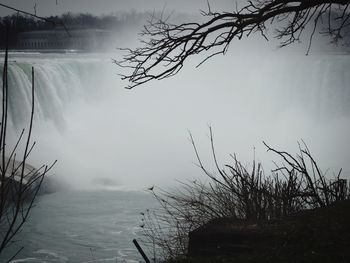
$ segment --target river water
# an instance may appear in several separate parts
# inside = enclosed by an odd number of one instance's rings
[[[136,262],[143,261],[133,244],[132,239],[140,237],[141,230],[139,226],[141,218],[140,213],[154,204],[152,197],[146,193],[135,191],[119,191],[91,190],[89,191],[62,191],[39,197],[36,205],[33,209],[29,220],[25,225],[22,232],[17,237],[17,242],[8,248],[0,260],[2,262],[22,246],[25,247],[13,262],[34,262],[38,263],[65,262]]]

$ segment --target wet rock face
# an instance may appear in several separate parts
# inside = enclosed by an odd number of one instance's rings
[[[278,220],[255,223],[251,223],[227,218],[213,220],[189,233],[188,255],[190,258],[227,257],[242,260],[246,259],[253,260],[247,262],[254,262],[255,258],[260,260],[256,262],[350,262],[350,200],[345,200],[327,207],[304,211],[295,215]]]
[[[22,193],[23,200],[30,200],[36,192],[39,185],[41,183],[38,193],[38,195],[49,194],[57,191],[61,189],[62,185],[51,175],[45,175],[42,181],[42,172],[33,166],[27,163],[24,165],[22,178],[22,169],[23,165],[20,161],[16,161],[10,160],[6,157],[6,162],[8,165],[5,175],[5,180],[6,194],[10,200],[16,200],[19,191],[23,192]]]
[[[38,194],[38,195],[42,195],[49,194],[56,192],[62,189],[62,185],[50,176],[46,177],[45,177],[39,189]],[[5,182],[7,190],[7,197],[11,201],[17,202],[18,192],[20,188],[21,190],[20,184],[21,184],[19,180],[16,180],[11,177],[12,178],[8,178]],[[22,193],[22,197],[24,201],[31,201],[36,191],[37,184],[39,184],[39,179],[38,181],[33,183],[32,185],[29,181],[29,183],[23,183],[22,186],[23,191]]]

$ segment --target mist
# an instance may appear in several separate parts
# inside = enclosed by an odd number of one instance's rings
[[[40,54],[13,54],[11,60],[26,66],[34,65],[41,90],[36,102],[37,108],[33,139],[38,143],[29,160],[36,166],[58,159],[58,163],[53,171],[55,178],[64,181],[67,186],[77,189],[105,187],[103,181],[114,187],[144,189],[152,185],[168,186],[176,184],[178,180],[190,180],[204,176],[196,165],[196,158],[189,139],[189,131],[193,134],[202,158],[210,169],[214,169],[209,145],[208,126],[213,127],[216,151],[221,164],[231,163],[229,154],[236,153],[239,160],[248,165],[256,158],[262,162],[267,174],[274,166],[272,161],[280,162],[263,146],[263,141],[274,147],[293,153],[298,151],[298,142],[304,140],[323,169],[329,169],[329,177],[343,168],[343,176],[349,177],[350,169],[347,161],[350,125],[350,108],[348,104],[350,92],[346,85],[349,81],[346,70],[350,62],[342,56],[343,49],[328,45],[324,38],[315,38],[310,56],[305,56],[308,44],[307,40],[300,45],[279,49],[277,40],[266,41],[260,36],[233,42],[225,56],[216,56],[198,68],[195,68],[206,56],[200,56],[189,59],[183,70],[173,78],[151,82],[131,90],[123,89],[128,84],[117,76],[124,71],[112,63],[112,59],[121,59],[123,53],[114,48],[139,46],[139,34],[143,22],[142,18],[137,24],[125,25],[110,39],[108,51],[83,54],[50,55]],[[194,14],[176,13],[172,16],[176,20],[199,18]],[[21,129],[22,123],[16,126],[17,131]],[[17,112],[17,119],[22,115]],[[48,96],[47,89],[52,90]]]
[[[274,147],[296,153],[298,149],[297,141],[304,140],[324,170],[330,169],[329,177],[343,167],[343,176],[349,177],[349,168],[347,160],[350,126],[349,117],[350,109],[347,102],[350,96],[346,85],[349,81],[345,71],[350,62],[337,54],[305,56],[296,52],[292,53],[266,49],[260,52],[244,52],[240,50],[218,57],[197,68],[200,58],[191,60],[182,72],[173,78],[155,82],[130,90],[124,89],[125,84],[116,74],[119,70],[111,61],[110,57],[116,58],[122,54],[106,54],[87,59],[86,57],[49,60],[34,58],[34,65],[42,63],[46,69],[50,65],[75,63],[71,73],[76,75],[76,90],[68,89],[70,100],[59,107],[56,113],[48,118],[38,115],[35,123],[33,139],[37,141],[37,146],[30,157],[33,164],[37,165],[57,159],[58,163],[53,172],[56,179],[62,179],[67,185],[77,189],[86,189],[102,187],[98,182],[108,179],[112,186],[131,189],[145,189],[151,185],[168,186],[176,184],[178,180],[191,180],[195,178],[206,179],[197,166],[194,151],[188,139],[190,131],[195,139],[200,153],[208,167],[214,169],[209,147],[208,124],[213,128],[216,149],[221,164],[230,163],[229,154],[235,153],[242,162],[249,165],[254,157],[263,162],[266,174],[273,166],[272,160],[279,162],[271,153],[267,153],[262,140]],[[80,66],[88,62],[93,66],[85,69]]]

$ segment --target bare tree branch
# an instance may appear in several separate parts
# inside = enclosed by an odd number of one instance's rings
[[[347,22],[350,15],[348,11],[350,0],[254,0],[247,3],[243,8],[230,12],[213,12],[209,5],[208,10],[204,15],[210,19],[203,23],[185,23],[178,25],[169,23],[167,19],[157,18],[152,16],[148,24],[141,33],[143,46],[135,49],[126,48],[122,49],[126,54],[122,60],[113,60],[116,64],[131,71],[129,74],[121,74],[122,79],[129,81],[129,89],[156,79],[160,80],[174,75],[181,70],[186,60],[191,56],[206,52],[206,57],[203,62],[210,58],[219,54],[225,54],[232,40],[247,37],[256,32],[260,33],[267,40],[267,27],[277,26],[274,37],[280,40],[280,46],[283,47],[299,41],[307,26],[310,25],[311,29],[307,54],[310,50],[312,41],[318,25],[325,20],[326,29],[321,33],[330,35],[335,43],[339,40],[345,28],[349,26]]]

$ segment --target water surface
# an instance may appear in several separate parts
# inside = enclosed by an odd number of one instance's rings
[[[145,193],[134,191],[100,191],[63,191],[40,197],[35,208],[31,211],[31,216],[18,238],[18,242],[9,249],[5,254],[9,255],[23,245],[24,249],[14,262],[112,262],[139,262],[141,259],[137,251],[132,243],[132,239],[139,237],[141,233],[139,225],[141,217],[140,213],[155,203],[151,196]]]

